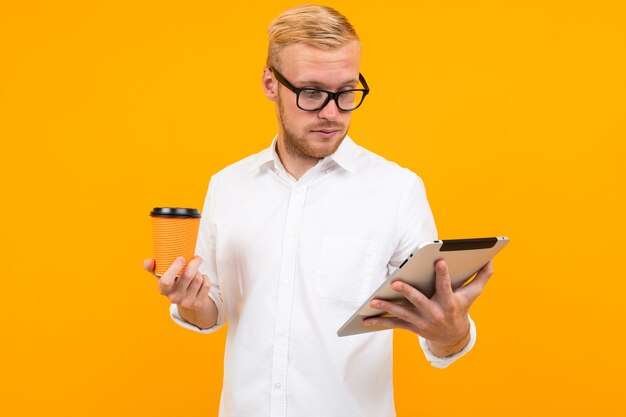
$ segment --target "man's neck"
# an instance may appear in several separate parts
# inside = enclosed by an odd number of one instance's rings
[[[285,144],[282,140],[278,140],[276,150],[282,164],[286,171],[293,177],[298,180],[310,169],[314,167],[320,160],[320,158],[316,158],[296,155],[287,151]]]

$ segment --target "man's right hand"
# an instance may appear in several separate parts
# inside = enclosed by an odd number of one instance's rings
[[[217,309],[214,302],[208,295],[211,287],[209,277],[197,271],[202,261],[201,257],[195,256],[180,275],[180,272],[184,265],[184,259],[180,256],[158,280],[158,287],[161,294],[167,297],[170,302],[177,305],[179,313],[185,320],[202,329],[206,329],[215,326],[217,319]],[[144,262],[144,269],[154,275],[155,261],[147,258]]]

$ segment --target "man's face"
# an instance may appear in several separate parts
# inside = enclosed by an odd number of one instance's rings
[[[351,112],[340,111],[332,99],[323,109],[316,111],[304,111],[297,107],[295,94],[274,79],[269,89],[276,95],[272,98],[266,82],[266,94],[277,102],[277,109],[279,124],[279,141],[283,141],[285,148],[290,155],[297,158],[323,158],[334,153],[347,133],[351,117]],[[297,88],[316,88],[333,91],[357,88],[359,75],[361,49],[359,43],[355,41],[333,50],[324,50],[302,44],[291,45],[282,50],[280,57],[281,67],[276,69]]]

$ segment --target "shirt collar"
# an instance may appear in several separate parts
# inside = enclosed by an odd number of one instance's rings
[[[323,159],[322,161],[331,160],[344,169],[350,172],[354,172],[355,168],[355,162],[358,151],[358,147],[350,137],[346,135],[339,147],[333,154],[328,157]],[[256,158],[251,164],[249,169],[250,171],[263,166],[272,162],[277,166],[283,166],[276,151],[277,135],[273,140],[271,146],[258,153]]]
[[[354,172],[356,163],[356,159],[358,151],[358,147],[350,137],[346,135],[339,147],[333,154],[327,158],[334,161],[338,165],[344,169],[350,172]]]
[[[278,156],[275,151],[277,139],[277,135],[273,140],[271,146],[263,150],[257,154],[255,159],[251,163],[247,171],[252,171],[265,165],[271,162],[278,161]]]

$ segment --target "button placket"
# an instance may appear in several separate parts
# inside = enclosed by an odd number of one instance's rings
[[[291,319],[297,252],[298,241],[297,237],[300,226],[307,188],[296,185],[292,189],[287,208],[282,246],[282,256],[277,297],[276,318],[274,340],[272,368],[272,375],[273,387],[271,400],[270,415],[274,417],[286,415],[287,388],[286,379],[288,364],[289,327]]]

